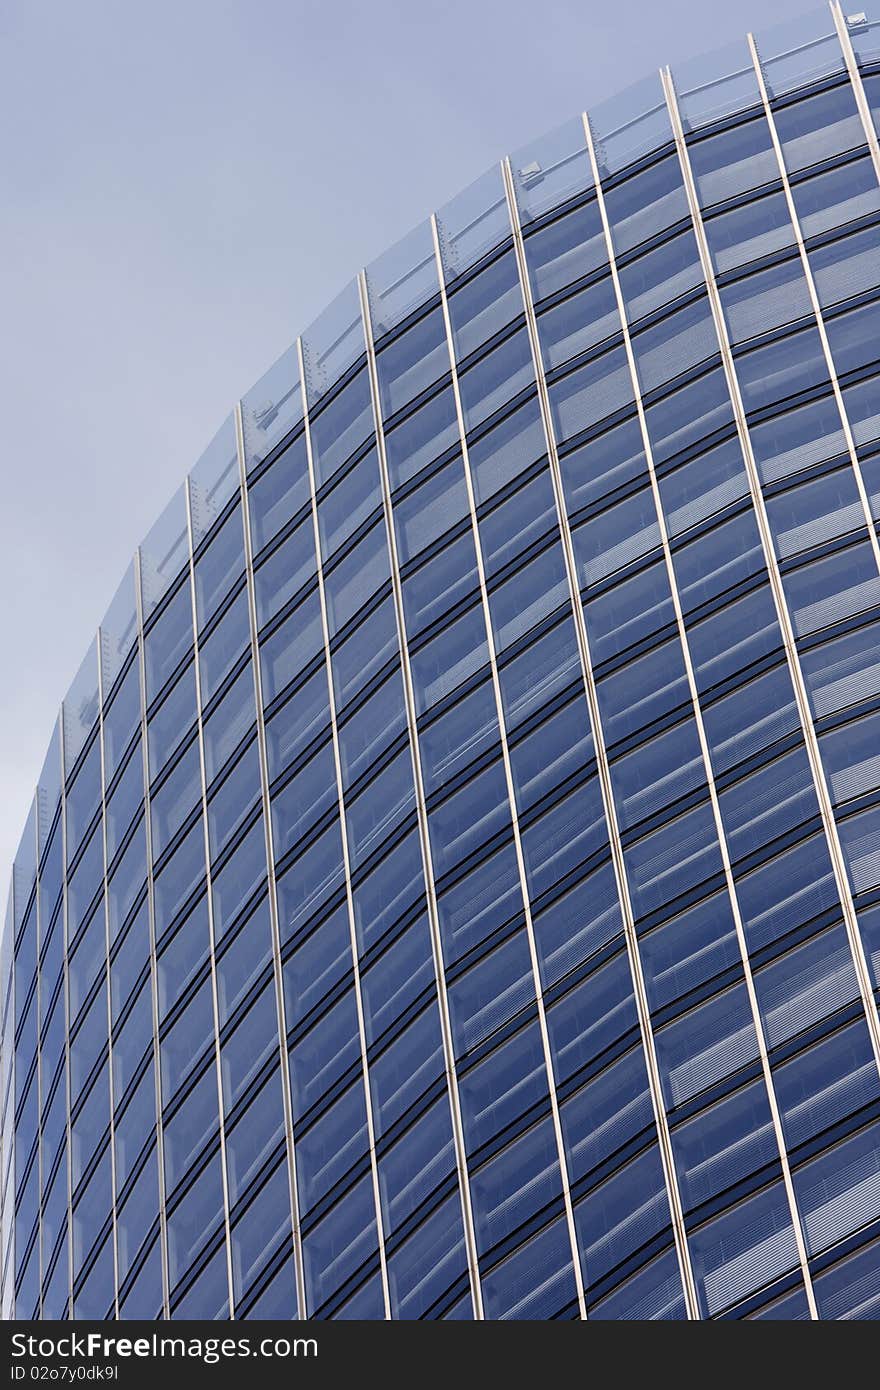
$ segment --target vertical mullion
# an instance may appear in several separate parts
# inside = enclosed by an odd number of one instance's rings
[[[8,1072],[4,1085],[0,1086],[0,1124],[0,1320],[10,1320],[10,1282],[12,1295],[11,1314],[14,1318],[14,1268],[15,1222],[14,1170],[12,1174],[13,1190],[11,1200],[12,1211],[8,1211],[8,1193],[7,1164],[15,1165],[14,1123],[15,1047],[15,966],[14,949],[15,927],[15,895],[13,866],[3,927],[6,939],[0,943],[0,957],[4,948],[9,951],[9,999],[7,1004],[7,987],[0,963],[0,1029],[2,1033],[2,1056],[0,1060],[0,1078],[7,1064],[2,1058],[8,1058]],[[11,1134],[7,1129],[5,1117],[11,1088],[12,1099]],[[11,1233],[9,1242],[10,1252],[7,1259],[6,1244],[7,1222]]]
[[[661,73],[696,240],[734,416],[771,589],[827,844],[875,1059],[880,1070],[880,1022],[873,1001],[873,989],[826,778],[811,713],[806,684],[800,664],[793,625],[787,605],[738,380],[687,149],[671,72],[668,68]]]
[[[862,81],[857,61],[850,38],[848,26],[838,0],[830,0],[830,6],[865,136],[877,177],[880,182],[880,146]]]
[[[550,469],[585,694],[591,721],[598,774],[620,907],[633,990],[645,1060],[649,1091],[668,1196],[676,1250],[689,1319],[699,1319],[700,1313],[685,1231],[683,1211],[677,1179],[644,978],[612,790],[610,773],[584,615],[577,578],[577,569],[564,495],[555,434],[523,244],[509,159],[502,162],[509,216],[512,225],[519,276]]]
[[[267,858],[268,895],[279,1040],[282,1097],[289,1185],[292,1235],[298,1315],[305,1318],[305,1290],[293,1130],[285,1000],[284,996],[273,838],[270,807],[268,765],[258,640],[253,559],[241,408],[240,402],[235,409],[236,448],[238,456],[252,661],[257,719],[257,741],[260,769],[261,795]]]
[[[40,886],[40,855],[39,832],[40,823],[39,796],[38,790],[35,797],[35,832],[36,854],[35,899],[36,964],[35,979],[34,1016],[36,1044],[36,1069],[34,1083],[37,1089],[37,1127],[36,1131],[37,1199],[36,1252],[38,1276],[37,1317],[42,1318],[43,1292],[42,1246],[42,1067],[40,1039],[40,996],[41,974],[40,958],[42,947]],[[62,885],[66,884],[66,849],[62,839]],[[62,761],[62,786],[64,779],[64,770]],[[63,726],[63,717],[58,721]]]
[[[391,487],[388,469],[371,319],[365,275],[361,273],[359,280],[361,312],[366,342],[371,395],[380,471],[383,511],[389,555],[410,751],[412,763],[419,838],[423,869],[447,1085],[449,1099],[471,1295],[475,1319],[483,1320],[484,1310],[473,1211],[469,1182],[462,1115],[455,1063],[455,1054],[445,972],[445,964],[429,833],[417,725],[417,713],[402,595],[398,549],[391,502]]]
[[[497,720],[523,907],[526,932],[553,1123],[580,1318],[586,1319],[584,1279],[573,1209],[554,1068],[532,919],[529,890],[515,795],[515,787],[511,763],[484,564],[460,393],[454,344],[436,216],[432,215],[431,226],[458,428],[480,594],[485,626]]]
[[[138,685],[140,693],[140,757],[143,767],[143,828],[146,840],[147,880],[147,925],[150,949],[150,998],[153,1021],[153,1087],[156,1092],[156,1154],[158,1170],[158,1244],[161,1261],[161,1278],[163,1282],[163,1315],[166,1320],[171,1318],[170,1300],[171,1290],[168,1269],[168,1215],[165,1188],[165,1146],[161,1100],[161,1072],[158,1045],[158,967],[156,957],[156,889],[153,882],[153,827],[150,818],[150,760],[147,754],[146,687],[146,653],[143,644],[143,599],[140,581],[140,549],[135,551],[135,608],[138,619]]]
[[[583,115],[584,131],[595,182],[597,199],[634,395],[670,591],[713,817],[759,1053],[798,1256],[811,1317],[814,1321],[818,1316],[810,1275],[805,1241],[800,1221],[769,1061],[768,1052],[733,875],[698,692],[672,559],[668,533],[654,463],[652,450],[610,227],[593,139],[588,117]]]
[[[67,1189],[67,1247],[68,1269],[68,1318],[73,1320],[73,1266],[74,1262],[72,1204],[72,1137],[70,1069],[70,1028],[71,1024],[69,978],[69,915],[67,869],[66,800],[64,768],[65,757],[64,718],[59,717],[59,756],[61,764],[60,831],[62,838],[63,885],[62,892],[63,962],[63,985],[65,1020],[64,1058],[66,1099],[66,1167]]]
[[[150,798],[150,777],[147,728],[144,629],[140,550],[135,553],[134,570],[137,634],[137,655],[140,702],[140,733],[144,791],[144,808],[147,873],[147,892],[154,1086],[156,1114],[156,1135],[159,1201],[159,1237],[162,1278],[163,1317],[170,1320],[170,1291],[167,1234],[167,1213],[159,1035],[159,1001],[155,922],[155,900]]]
[[[206,898],[212,1002],[214,1025],[215,1068],[218,1100],[218,1112],[222,1197],[223,1197],[229,1317],[234,1320],[235,1310],[231,1250],[231,1238],[222,1077],[215,938],[212,892],[212,880],[208,823],[205,752],[199,659],[199,640],[194,567],[194,546],[190,482],[188,478],[185,491],[186,501],[189,582],[193,632],[194,670],[203,834],[206,876]]]
[[[747,39],[760,95],[777,163],[784,194],[821,343],[823,355],[837,406],[848,454],[852,468],[876,565],[880,574],[880,544],[857,454],[856,445],[849,421],[831,350],[817,289],[800,225],[761,63],[754,37],[750,32]]]
[[[98,730],[100,773],[100,802],[103,868],[103,897],[105,932],[105,980],[107,1011],[107,1055],[110,1127],[111,1217],[111,1232],[114,1278],[114,1316],[119,1319],[119,1281],[115,1134],[115,1098],[113,1077],[112,1026],[112,1004],[110,962],[110,941],[106,801],[106,784],[103,711],[104,701],[101,638],[99,629],[97,640],[98,690],[98,707],[99,713]]]
[[[352,964],[367,1125],[371,1176],[373,1189],[385,1318],[391,1318],[390,1299],[378,1170],[360,974],[358,958],[359,952],[355,922],[342,769],[338,734],[321,542],[317,508],[316,485],[309,416],[309,408],[305,386],[306,377],[301,338],[297,338],[297,347],[304,415],[304,423],[313,531],[316,558],[318,590],[334,762]]]

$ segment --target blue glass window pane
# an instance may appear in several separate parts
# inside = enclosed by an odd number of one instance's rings
[[[330,636],[334,636],[350,621],[368,599],[389,577],[389,561],[384,523],[380,521],[337,563],[325,575],[325,588]]]
[[[199,803],[201,796],[201,765],[197,740],[193,740],[158,788],[151,793],[150,807],[153,860],[158,860],[186,819]],[[136,762],[132,773],[137,773],[138,767]]]
[[[255,568],[254,579],[257,619],[259,626],[265,624],[293,598],[314,575],[316,567],[313,524],[310,514]]]
[[[314,467],[319,485],[328,481],[342,464],[369,436],[374,428],[368,374],[363,368],[325,408],[311,418],[310,423]]]
[[[211,792],[208,807],[209,846],[214,859],[260,796],[260,773],[258,747],[254,741],[220,784]]]
[[[244,571],[244,543],[240,507],[236,506],[205,550],[197,559],[194,568],[197,615],[200,627],[204,625],[219,605],[220,599],[231,589],[233,581]],[[195,500],[193,501],[194,529],[198,529]]]
[[[744,984],[738,984],[701,1004],[664,1027],[655,1030],[655,1041],[664,1089],[670,1108],[679,1106],[725,1077],[734,1073],[758,1057],[758,1045]]]
[[[393,601],[389,596],[381,602],[345,639],[333,654],[333,675],[337,706],[341,711],[398,653],[398,635]]]
[[[418,713],[422,713],[443,698],[488,662],[488,650],[482,608],[477,604],[410,655]]]
[[[523,308],[515,255],[510,249],[449,296],[449,310],[457,359],[464,359],[508,324]]]
[[[359,1064],[360,1058],[356,1001],[353,987],[349,988],[345,994],[325,1010],[305,1035],[290,1050],[290,1072],[294,1111],[297,1116],[305,1114],[332,1089],[339,1079]]]
[[[469,506],[464,474],[460,459],[455,458],[395,504],[394,513],[397,544],[400,563],[405,564],[430,546],[467,516]]]
[[[455,1172],[455,1149],[452,1142],[452,1127],[449,1122],[449,1100],[442,1094],[413,1124],[382,1158],[380,1164],[380,1187],[386,1230],[394,1232],[415,1214]]]
[[[680,1191],[686,1213],[717,1196],[723,1191],[778,1160],[778,1150],[767,1095],[762,1079],[714,1104],[673,1131],[673,1144]]]
[[[522,328],[460,375],[459,386],[465,423],[468,430],[474,429],[520,391],[534,382],[534,374],[528,336]]]
[[[424,893],[421,851],[416,831],[412,830],[395,845],[353,890],[355,919],[361,950],[366,951],[382,937]]]
[[[78,770],[74,781],[68,790],[65,805],[67,838],[66,847],[68,864],[72,861],[99,806],[101,791],[100,741],[96,738]]]
[[[782,144],[786,166],[790,172],[815,164],[841,151],[856,148],[864,143],[864,135],[850,84],[844,83],[781,107],[773,114],[778,135]]]
[[[765,194],[744,204],[736,204],[730,209],[706,218],[705,230],[716,272],[723,273],[758,260],[762,257],[795,245],[794,230],[792,226],[784,193],[778,191]]]
[[[644,1056],[639,1046],[618,1059],[564,1102],[561,1108],[561,1121],[565,1143],[570,1182],[574,1184],[592,1172],[636,1137],[649,1132],[653,1125],[653,1113]]]
[[[488,937],[492,931],[512,918],[522,907],[518,869],[512,845],[506,844],[491,855],[484,855],[476,865],[441,894],[438,907],[447,966],[452,964],[474,946]]]
[[[194,665],[190,662],[150,719],[147,736],[151,776],[155,776],[164,766],[196,720],[196,701]]]
[[[199,653],[199,664],[202,702],[205,706],[211,699],[232,667],[250,645],[250,633],[247,592],[243,589],[230,607],[226,610],[218,624],[200,644]]]
[[[273,848],[277,859],[299,842],[303,837],[337,801],[336,779],[332,747],[328,741],[284,786],[272,793]]]
[[[534,1000],[535,992],[527,941],[523,931],[518,931],[447,986],[453,1037],[457,1054],[467,1052]]]
[[[510,810],[503,770],[499,762],[492,767],[484,769],[477,778],[452,794],[428,816],[435,872],[439,878],[492,837],[510,826]]]
[[[254,548],[256,553],[310,500],[305,438],[301,434],[259,478],[252,483],[249,492],[249,509]]]
[[[638,1027],[627,952],[621,950],[547,1011],[547,1025],[554,1061],[554,1071],[559,1084],[576,1074],[579,1069],[592,1063],[619,1040]]]
[[[470,1176],[477,1242],[481,1252],[487,1252],[562,1193],[555,1138],[551,1121],[549,1117],[516,1140]]]
[[[395,741],[406,728],[406,718],[401,673],[396,669],[388,679],[338,727],[338,738],[343,778],[346,786],[352,786],[378,760],[385,748]]]
[[[287,685],[298,677],[323,645],[320,609],[318,594],[314,591],[304,599],[271,636],[261,642],[261,666],[264,701],[269,702]]]
[[[403,748],[357,796],[349,801],[346,808],[348,842],[353,868],[362,865],[378,848],[415,806],[411,756],[408,748]]]
[[[632,1275],[610,1294],[590,1306],[589,1317],[596,1320],[684,1320],[686,1313],[677,1256],[675,1250],[671,1249]]]
[[[144,799],[143,761],[141,744],[137,742],[121,776],[107,802],[106,812],[107,857],[110,864]],[[154,845],[154,854],[158,853]]]
[[[688,720],[664,732],[655,734],[639,747],[616,760],[611,774],[618,819],[622,831],[629,829],[702,786],[706,779],[700,744],[694,722]]]
[[[466,1145],[470,1153],[478,1150],[511,1125],[530,1109],[547,1100],[548,1086],[541,1034],[536,1022],[504,1043],[475,1067],[464,1073],[458,1080]]]
[[[241,910],[265,879],[267,866],[265,831],[261,815],[220,868],[214,871],[212,879],[212,895],[215,935],[218,940],[228,931]]]
[[[436,1302],[467,1270],[459,1198],[457,1194],[445,1201],[388,1259],[388,1276],[393,1318],[408,1320],[425,1317]]]
[[[205,849],[203,823],[198,819],[155,880],[155,904],[157,937],[159,937],[201,881],[205,873]]]
[[[403,597],[406,626],[409,634],[414,635],[438,620],[453,606],[467,599],[468,595],[476,592],[478,583],[474,542],[470,532],[466,532],[432,556],[403,581]]]
[[[659,560],[606,591],[588,599],[583,606],[593,664],[597,665],[651,635],[674,621],[674,612],[665,567]]]
[[[297,1140],[298,1176],[300,1184],[301,1210],[308,1212],[349,1170],[367,1152],[367,1130],[363,1088],[359,1079]]]
[[[762,585],[745,596],[735,600],[705,619],[688,624],[688,645],[699,691],[703,691],[733,675],[737,675],[762,657],[779,648],[781,640],[780,630],[769,585]]]
[[[570,619],[564,616],[561,621],[533,639],[525,650],[512,653],[499,666],[499,677],[506,724],[511,732],[580,676],[581,666],[574,626]]]
[[[766,1191],[760,1192],[732,1210],[723,1214],[691,1234],[690,1245],[702,1308],[705,1315],[711,1316],[748,1296],[797,1265],[797,1253],[789,1208],[781,1181]]]
[[[517,568],[491,595],[490,610],[497,651],[501,653],[546,617],[568,602],[569,592],[561,545],[553,544],[535,558]]]
[[[382,504],[378,459],[375,450],[371,449],[345,474],[321,500],[318,507],[318,517],[322,548],[325,557],[331,557]]]
[[[219,1152],[201,1172],[198,1181],[187,1188],[177,1206],[169,1212],[168,1226],[169,1273],[172,1284],[176,1284],[191,1265],[200,1248],[204,1248],[223,1208]],[[221,1281],[218,1286],[218,1292],[224,1287]],[[225,1265],[223,1272],[225,1281]]]
[[[816,1276],[813,1284],[820,1317],[826,1319],[856,1318],[860,1320],[876,1320],[880,1309],[880,1291],[877,1284],[877,1270],[878,1250],[875,1244],[864,1250],[859,1250],[829,1270]]]
[[[768,124],[763,115],[737,124],[731,129],[694,142],[689,147],[689,156],[701,203],[704,208],[778,179],[778,169]],[[748,55],[743,52],[744,65]]]
[[[787,1144],[792,1149],[876,1100],[880,1089],[866,1025],[860,1019],[837,1032],[821,1040],[774,1070],[774,1084]]]
[[[343,881],[342,849],[338,822],[334,822],[317,838],[281,877],[278,882],[278,908],[282,940],[288,939],[307,919],[318,911],[322,904]]]
[[[533,926],[543,985],[547,987],[562,977],[588,956],[609,942],[621,929],[620,909],[616,881],[610,864],[604,864],[533,914]]]
[[[611,223],[614,243],[618,255],[688,217],[687,203],[677,158],[674,154],[658,160],[645,170],[608,189],[605,194],[606,210]]]
[[[433,460],[438,458],[459,441],[459,427],[452,388],[448,386],[388,431],[385,439],[386,455],[391,485],[394,489],[408,481]]]
[[[654,1145],[614,1173],[575,1207],[575,1221],[582,1252],[585,1273],[589,1283],[595,1283],[638,1250],[665,1230],[670,1220],[669,1205],[658,1148]]]
[[[189,585],[185,583],[180,586],[168,605],[146,634],[144,640],[144,649],[147,701],[151,701],[180,663],[192,644],[192,603]]]
[[[140,726],[140,690],[139,665],[136,659],[130,666],[103,717],[103,730],[105,765],[105,778],[109,784],[134,733]]]
[[[632,381],[624,348],[614,348],[550,385],[550,402],[557,438],[561,441],[572,439],[633,403]]]
[[[526,256],[534,299],[539,301],[601,266],[607,259],[601,217],[595,199],[585,205],[569,213],[529,236],[525,240]]]
[[[283,974],[287,1025],[290,1029],[305,1018],[309,1013],[350,968],[350,936],[347,907],[343,906],[335,911],[302,941],[285,962]]]
[[[126,920],[139,895],[146,876],[146,843],[144,821],[140,820],[122,856],[117,862],[108,889],[108,908],[109,928],[111,939],[115,937]]]
[[[560,458],[560,468],[569,516],[574,520],[579,510],[586,507],[645,473],[646,465],[638,420],[627,420]]]
[[[539,331],[545,364],[549,368],[561,366],[581,353],[597,346],[606,339],[620,332],[620,323],[612,279],[607,276],[546,310],[539,318]]]
[[[375,1216],[371,1180],[368,1174],[354,1186],[331,1212],[326,1215],[304,1238],[303,1245],[307,1299],[310,1312],[314,1312],[362,1266],[377,1247]]]
[[[404,930],[373,965],[361,974],[361,987],[367,1044],[372,1044],[412,1006],[418,997],[433,987],[434,972],[427,918],[423,914]]]
[[[323,664],[271,718],[266,724],[267,755],[270,780],[282,772],[318,733],[325,723],[329,726],[329,708],[326,673]]]
[[[652,1011],[661,1009],[723,972],[739,964],[740,956],[734,920],[726,893],[713,895],[641,937],[639,947],[648,998]]]
[[[531,1320],[553,1318],[576,1298],[574,1275],[571,1259],[571,1247],[564,1220],[559,1220],[546,1230],[535,1236],[523,1247],[482,1278],[486,1316],[506,1320]]]
[[[233,1207],[251,1190],[254,1180],[264,1167],[270,1156],[281,1151],[284,1135],[284,1117],[280,1070],[273,1067],[260,1085],[254,1096],[248,1100],[247,1108],[236,1115],[231,1126],[228,1117],[225,1130],[229,1197],[230,1203]]]
[[[449,367],[449,363],[442,312],[438,306],[377,354],[376,365],[383,416],[392,416],[439,378]]]
[[[278,1054],[278,1032],[273,979],[269,979],[243,1016],[238,1018],[234,1031],[221,1041],[221,1067],[223,1100],[227,1114],[241,1101],[248,1088]]]
[[[425,792],[430,792],[442,787],[499,740],[494,693],[491,682],[487,680],[470,691],[428,725],[420,736],[421,762]]]
[[[737,359],[737,373],[746,411],[757,410],[819,385],[826,380],[827,370],[817,330],[809,327],[767,345],[744,352]]]
[[[289,1238],[290,1227],[288,1178],[286,1161],[281,1162],[232,1226],[231,1241],[234,1291],[239,1299],[250,1289],[286,1234]]]

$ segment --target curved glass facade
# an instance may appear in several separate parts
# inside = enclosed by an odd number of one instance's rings
[[[504,161],[362,273],[239,403],[138,551],[62,706],[17,857],[2,944],[2,1311],[20,1317],[842,1318],[880,1316],[880,155],[880,25],[834,7],[688,67],[668,69]]]

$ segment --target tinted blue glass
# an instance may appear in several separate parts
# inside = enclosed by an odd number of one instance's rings
[[[690,1242],[704,1315],[710,1316],[753,1294],[758,1289],[796,1266],[797,1253],[788,1204],[780,1182],[764,1192],[760,1192],[693,1233]]]
[[[194,569],[197,616],[200,627],[207,622],[244,567],[244,550],[240,507],[236,507],[232,513],[224,522],[205,550],[197,558]],[[198,522],[195,514],[196,504],[193,500],[194,528],[198,532]]]
[[[776,1102],[819,1314],[841,1320],[876,1315],[880,1080],[839,882],[846,873],[870,984],[880,984],[877,569],[872,523],[880,519],[877,180],[829,16],[758,42],[789,186],[785,188],[746,49],[674,71],[686,148],[677,150],[657,77],[548,137],[514,156],[510,171],[528,284],[523,284],[498,167],[437,216],[447,304],[441,305],[429,222],[369,269],[364,325],[355,282],[302,339],[278,361],[241,403],[248,504],[238,495],[233,416],[150,534],[111,607],[62,706],[14,869],[0,969],[0,1313],[150,1318],[171,1316],[219,1318],[236,1317],[384,1317],[473,1317],[467,1250],[475,1240],[484,1313],[506,1319],[577,1317],[580,1282],[589,1318],[803,1320],[810,1312],[769,1103]],[[685,193],[682,158],[689,160],[746,416],[736,420]],[[875,24],[846,17],[869,107],[880,111]],[[683,1210],[696,1299],[686,1308],[667,1191],[671,1163]],[[829,844],[801,722],[812,718],[843,860]],[[261,678],[253,670],[244,524],[249,525]],[[828,340],[818,329],[788,202],[791,193]],[[598,166],[611,241],[605,236],[588,145]],[[574,1210],[575,1262],[563,1196],[566,1181]],[[807,686],[808,712],[796,700],[796,664]],[[316,535],[327,603],[318,601]],[[287,1163],[291,1105],[297,1164]]]
[[[367,372],[363,368],[324,409],[311,419],[311,438],[315,468],[319,483],[326,482],[349,456],[367,439],[373,428],[372,410]]]
[[[145,636],[144,645],[146,676],[146,690],[148,703],[161,690],[169,676],[178,666],[192,644],[192,603],[189,586],[185,582],[177,590]]]
[[[309,501],[309,489],[305,438],[301,433],[265,472],[251,483],[249,491],[249,511],[255,553],[259,551]]]

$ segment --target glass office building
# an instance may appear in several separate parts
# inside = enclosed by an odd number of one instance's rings
[[[843,1318],[880,1316],[880,48],[880,24],[830,8],[700,62],[664,71],[503,161],[356,278],[236,407],[136,554],[61,708],[17,856],[2,945],[2,1308],[5,1316],[287,1318]]]

